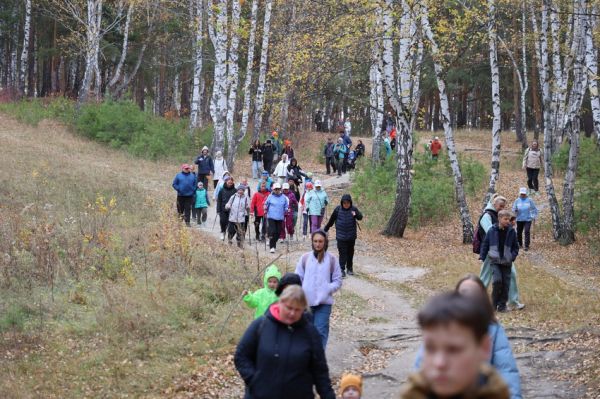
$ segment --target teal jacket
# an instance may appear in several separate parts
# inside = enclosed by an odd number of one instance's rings
[[[210,204],[208,196],[208,193],[206,189],[197,189],[196,192],[195,203],[194,207],[197,208],[206,208],[211,205]]]
[[[305,197],[305,206],[308,211],[308,215],[313,216],[322,216],[322,211],[328,203],[329,199],[325,191],[313,189],[308,192]]]
[[[269,306],[278,300],[278,298],[273,290],[268,288],[268,282],[269,278],[274,277],[279,281],[281,278],[281,274],[276,265],[271,265],[266,270],[264,276],[264,288],[259,289],[252,293],[245,295],[243,299],[246,304],[251,308],[255,308],[255,319],[264,315]]]

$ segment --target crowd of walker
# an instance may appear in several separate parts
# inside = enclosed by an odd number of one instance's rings
[[[177,211],[189,227],[193,217],[199,227],[207,224],[207,207],[211,206],[208,193],[208,177],[212,176],[214,192],[212,198],[216,206],[222,240],[228,239],[230,245],[234,236],[241,248],[251,218],[253,223],[256,242],[268,241],[270,253],[275,253],[278,242],[296,237],[299,228],[305,241],[310,226],[311,249],[298,259],[294,273],[281,274],[276,264],[270,265],[264,272],[264,287],[253,292],[243,291],[243,301],[254,310],[255,318],[242,337],[235,352],[235,365],[245,384],[245,398],[313,398],[315,391],[322,399],[345,398],[361,398],[364,384],[360,375],[344,374],[339,383],[339,396],[334,392],[325,355],[329,334],[329,324],[335,292],[339,290],[345,277],[354,274],[353,258],[358,222],[364,216],[345,193],[322,228],[326,208],[330,200],[321,182],[300,167],[289,140],[281,141],[276,131],[263,145],[257,140],[249,150],[252,160],[252,178],[258,181],[253,195],[246,179],[236,185],[220,152],[211,157],[205,146],[192,165],[184,164],[171,185],[177,192]],[[510,344],[496,314],[526,307],[520,302],[515,262],[521,248],[528,252],[538,211],[530,195],[539,195],[538,176],[542,158],[537,142],[533,142],[523,158],[523,169],[527,171],[527,187],[522,187],[510,211],[507,207],[508,200],[497,193],[493,196],[479,219],[474,237],[473,250],[482,262],[480,276],[469,274],[460,280],[453,291],[433,297],[420,311],[417,318],[423,341],[414,364],[414,372],[399,392],[399,398],[506,398],[521,399],[520,377]],[[344,174],[366,152],[361,140],[353,150],[348,123],[335,144],[330,137],[322,150],[327,174]],[[336,226],[337,257],[329,252],[328,229]],[[427,145],[433,159],[437,159],[443,148],[436,137]],[[486,290],[491,282],[492,288],[491,301]],[[389,132],[396,132],[392,125]],[[302,215],[301,227],[298,219]]]

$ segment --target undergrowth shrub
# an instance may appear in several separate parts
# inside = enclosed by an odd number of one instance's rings
[[[583,234],[595,233],[596,237],[600,227],[598,223],[600,219],[600,152],[598,150],[594,139],[582,137],[580,145],[580,151],[578,159],[578,163],[577,178],[575,188],[575,213],[576,227],[578,231]],[[569,151],[569,146],[566,142],[553,157],[553,163],[557,171],[563,173],[567,170]]]
[[[448,159],[444,157],[438,161],[432,160],[424,154],[417,152],[413,166],[414,170],[409,225],[414,228],[430,223],[437,223],[442,221],[450,215],[456,207],[453,178]],[[373,167],[371,163],[362,163],[357,167],[351,192],[358,205],[364,207],[368,217],[365,222],[369,228],[380,228],[386,224],[394,206],[396,187],[396,160],[388,159],[381,166]],[[485,172],[481,164],[477,161],[467,157],[461,157],[459,161],[467,194],[475,195],[483,183]]]

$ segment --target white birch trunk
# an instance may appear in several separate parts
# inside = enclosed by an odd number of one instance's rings
[[[588,77],[588,88],[590,95],[591,104],[594,128],[594,132],[598,145],[600,145],[600,99],[598,83],[598,74],[597,51],[594,45],[593,36],[593,25],[592,20],[597,12],[596,7],[593,7],[591,11],[590,15],[586,24],[585,37],[586,50],[585,55],[586,70]]]
[[[380,157],[382,125],[384,114],[383,79],[381,71],[382,67],[381,56],[381,42],[375,39],[371,51],[371,65],[369,73],[370,95],[370,117],[372,132],[372,162],[375,167],[380,163]],[[375,35],[379,35],[381,20],[381,9],[377,8],[376,29]]]
[[[500,158],[501,146],[501,116],[500,93],[500,81],[498,64],[497,45],[496,18],[496,9],[495,0],[488,0],[488,24],[489,54],[491,74],[493,120],[492,133],[492,149],[490,178],[488,188],[483,203],[483,209],[487,204],[491,196],[496,192],[496,183],[499,177]]]
[[[526,34],[526,13],[525,0],[523,0],[522,9],[521,33],[522,35],[522,71],[521,75],[522,77],[519,81],[521,86],[520,101],[521,127],[521,130],[524,140],[522,144],[524,149],[528,144],[527,140],[526,109],[526,97],[528,89],[528,76],[527,57]]]
[[[29,42],[30,32],[31,14],[32,0],[26,0],[25,9],[25,18],[23,34],[24,34],[23,42],[23,46],[21,54],[21,59],[19,77],[19,96],[24,97],[25,93],[26,73],[28,68],[28,58]]]
[[[87,9],[85,25],[86,32],[85,49],[85,66],[84,77],[78,95],[78,107],[87,101],[92,84],[93,78],[95,77],[96,90],[100,90],[100,79],[98,58],[101,35],[101,25],[103,0],[87,0]]]
[[[217,151],[223,152],[224,148],[225,125],[226,121],[227,111],[228,86],[227,79],[227,50],[228,28],[228,19],[227,12],[228,0],[218,0],[216,8],[216,17],[214,29],[215,37],[215,56],[214,79],[212,101],[214,109],[213,119],[214,131],[212,146],[213,153]],[[211,3],[207,6],[211,7]]]
[[[290,81],[290,77],[293,64],[293,56],[291,55],[295,53],[296,38],[295,40],[296,14],[296,0],[288,0],[288,4],[291,2],[291,12],[290,21],[287,25],[287,43],[286,47],[289,53],[286,57],[282,82],[283,82],[283,92],[281,98],[280,127],[285,137],[292,133],[289,128],[289,115],[290,89],[294,83]]]
[[[268,61],[268,56],[270,32],[272,5],[273,0],[266,0],[265,5],[265,13],[263,27],[263,33],[259,71],[258,83],[255,104],[255,109],[253,133],[252,141],[258,140],[262,127],[262,122],[266,91],[266,77]]]
[[[123,29],[123,41],[121,53],[119,61],[116,67],[112,77],[108,84],[108,88],[111,92],[116,84],[121,78],[123,67],[127,56],[128,48],[128,40],[130,27],[130,23],[132,15],[134,11],[134,2],[131,2],[129,5],[126,17],[125,25]]]
[[[560,35],[560,20],[558,16],[557,9],[558,5],[552,0],[544,0],[545,5],[547,3],[549,7],[550,24],[552,43],[552,69],[553,75],[552,86],[552,92],[554,99],[552,103],[553,108],[553,125],[551,146],[550,149],[552,154],[557,151],[562,139],[562,127],[564,123],[564,116],[566,108],[567,80],[563,73],[563,68],[561,56]]]
[[[402,0],[402,14],[400,20],[400,36],[399,45],[398,68],[398,82],[399,96],[404,107],[410,107],[411,99],[411,72],[413,65],[413,59],[412,55],[416,32],[416,25],[414,19],[411,14],[412,12],[407,0]]]
[[[246,74],[243,89],[244,100],[243,100],[241,124],[237,139],[238,143],[241,142],[247,133],[250,112],[251,98],[251,87],[253,71],[256,35],[256,30],[258,10],[258,0],[253,0],[251,8],[250,25],[250,29],[248,46]]]
[[[238,51],[240,42],[239,33],[241,6],[239,0],[232,0],[232,6],[231,21],[228,28],[231,37],[228,55],[229,58],[227,63],[228,69],[227,78],[228,76],[228,98],[226,120],[227,151],[226,155],[227,163],[231,171],[233,171],[237,146],[235,138],[234,123],[234,118],[236,109],[237,95],[239,79]]]
[[[425,36],[430,43],[431,51],[434,62],[434,68],[439,92],[441,113],[444,128],[447,150],[453,175],[457,202],[462,223],[463,233],[463,243],[468,243],[472,242],[474,229],[466,199],[462,175],[459,164],[456,149],[450,118],[449,104],[443,72],[442,65],[438,61],[439,53],[439,49],[430,25],[428,15],[428,9],[425,2],[421,2],[421,25]]]
[[[180,73],[178,72],[175,76],[173,82],[173,104],[178,116],[180,116],[181,108],[180,86]]]

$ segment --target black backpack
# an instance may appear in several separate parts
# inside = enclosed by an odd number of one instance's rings
[[[484,239],[486,234],[480,223],[484,215],[489,214],[492,218],[492,222],[494,218],[492,211],[488,209],[484,211],[481,215],[478,220],[477,227],[474,232],[472,243],[472,249],[474,254],[480,254],[481,244]]]

